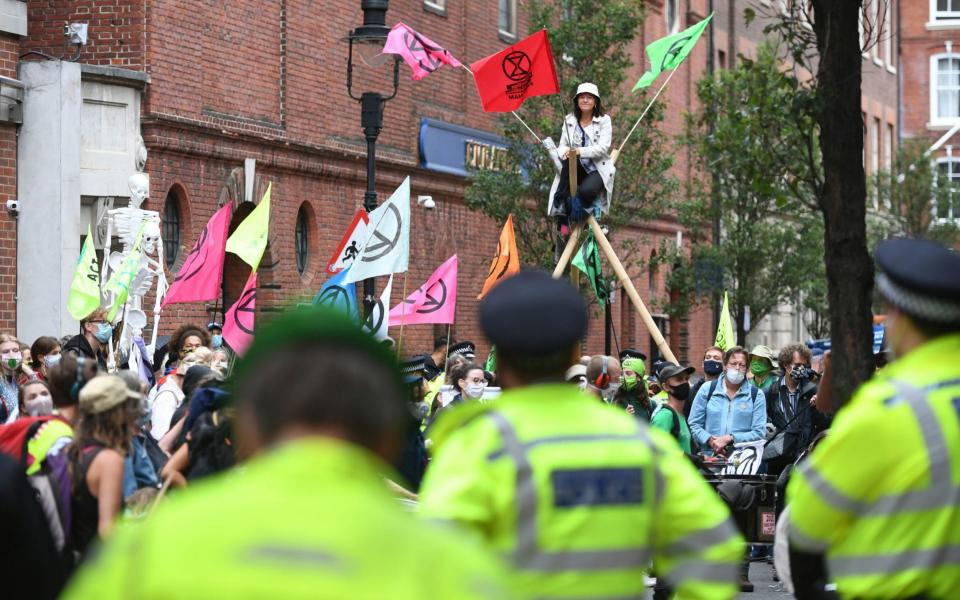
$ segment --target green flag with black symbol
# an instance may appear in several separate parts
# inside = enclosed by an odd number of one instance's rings
[[[712,18],[713,12],[708,17],[683,31],[657,40],[647,46],[646,51],[650,64],[649,68],[637,82],[632,91],[651,86],[662,72],[675,69],[686,59],[694,47]]]
[[[592,231],[588,231],[586,239],[577,252],[572,260],[571,264],[585,274],[589,279],[597,299],[598,303],[602,304],[606,301],[608,294],[607,284],[602,275],[602,272],[599,249],[594,237]]]
[[[99,268],[92,235],[92,228],[88,225],[88,231],[76,266],[67,301],[68,312],[77,320],[82,320],[99,308],[101,303]]]

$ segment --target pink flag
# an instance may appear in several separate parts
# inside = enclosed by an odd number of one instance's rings
[[[391,29],[382,53],[400,55],[413,71],[412,77],[415,81],[422,79],[439,68],[443,63],[455,67],[462,67],[461,63],[446,50],[428,38],[418,33],[400,21]]]
[[[404,301],[392,308],[389,314],[390,326],[424,324],[450,324],[454,323],[457,289],[457,280],[458,262],[457,255],[453,255],[434,272],[424,285],[412,294]]]
[[[250,273],[250,275],[240,296],[226,313],[222,334],[225,341],[237,355],[243,355],[253,339],[256,301],[256,271]]]
[[[218,298],[221,293],[221,284],[227,236],[232,214],[232,206],[228,204],[224,206],[215,213],[204,227],[193,248],[187,256],[162,302],[162,306],[175,303],[209,301]]]

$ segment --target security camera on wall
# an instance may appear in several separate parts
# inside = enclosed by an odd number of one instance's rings
[[[422,206],[424,209],[431,210],[435,208],[436,204],[432,196],[425,195],[421,195],[417,197],[417,202],[418,206]]]

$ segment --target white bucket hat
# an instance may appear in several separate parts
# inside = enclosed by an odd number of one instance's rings
[[[599,90],[595,84],[591,83],[581,83],[578,87],[576,92],[574,95],[574,99],[578,96],[583,93],[588,93],[600,100]]]

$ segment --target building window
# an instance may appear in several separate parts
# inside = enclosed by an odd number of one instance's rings
[[[931,9],[932,21],[960,20],[960,0],[931,0]]]
[[[886,3],[882,10],[884,11],[883,18],[882,38],[881,38],[883,50],[883,60],[889,68],[894,66],[893,43],[894,31],[892,27],[892,16],[893,8],[890,3]]]
[[[884,161],[884,167],[887,172],[892,172],[894,155],[896,144],[893,125],[888,123],[886,126]]]
[[[937,181],[938,193],[934,203],[934,218],[944,221],[949,220],[960,221],[960,191],[957,187],[957,183],[960,179],[960,158],[950,157],[937,159],[939,174]]]
[[[718,55],[718,68],[721,70],[727,70],[727,63],[726,52],[722,50],[718,50],[717,57]]]
[[[876,175],[880,169],[880,135],[881,123],[879,118],[872,118],[872,126],[870,130],[870,153],[871,159],[870,164],[871,174]]]
[[[163,233],[163,242],[166,267],[172,269],[178,257],[179,250],[181,239],[181,217],[179,201],[175,193],[171,190],[167,195],[165,200],[162,219]]]
[[[933,84],[931,88],[931,120],[935,123],[947,123],[954,122],[960,115],[960,54],[936,54],[931,59],[931,80]]]
[[[299,274],[303,275],[306,271],[309,263],[309,220],[305,209],[302,204],[298,211],[295,229],[295,250],[297,267]]]
[[[515,37],[517,33],[516,20],[516,0],[499,0],[498,28],[501,35],[511,37]]]
[[[678,5],[678,0],[665,0],[664,5],[664,15],[667,33],[670,34],[677,32],[679,30]]]
[[[445,13],[446,11],[446,0],[424,0],[424,4],[425,8],[431,9],[436,12]]]

